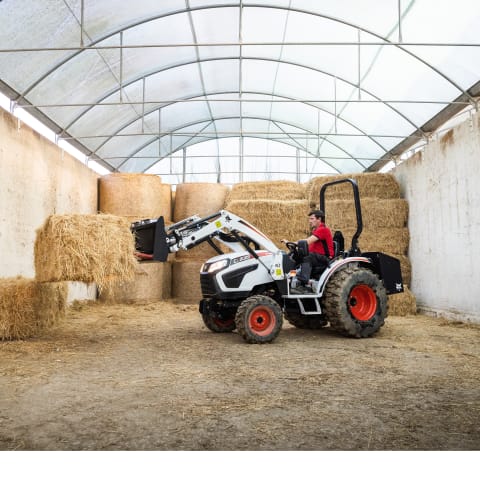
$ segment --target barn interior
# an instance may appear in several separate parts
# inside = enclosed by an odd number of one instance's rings
[[[170,0],[165,2],[104,0],[2,0],[0,4],[0,334],[0,406],[0,449],[12,450],[478,450],[480,299],[479,293],[480,261],[474,249],[480,234],[480,114],[480,8],[475,1],[392,0],[359,2]],[[227,210],[249,221],[281,248],[283,237],[295,240],[308,236],[307,212],[319,206],[319,191],[327,181],[353,177],[359,186],[365,225],[359,243],[363,251],[382,251],[400,260],[405,292],[390,296],[385,331],[360,345],[328,333],[300,331],[289,326],[277,343],[249,349],[231,336],[208,335],[196,306],[202,297],[198,271],[215,253],[208,244],[170,254],[167,262],[139,261],[131,254],[130,223],[163,216],[167,225],[191,216]],[[326,223],[350,239],[356,228],[350,192],[340,188],[326,199]],[[270,365],[253,380],[249,369],[258,361]],[[305,369],[312,357],[321,360],[321,369]],[[349,400],[357,396],[364,402],[356,413]],[[258,399],[244,411],[238,398],[246,404],[258,392]],[[361,359],[362,366],[344,358],[346,352]],[[285,359],[289,359],[277,377],[273,368]],[[146,397],[136,406],[134,388]],[[352,423],[341,424],[342,410]],[[368,409],[378,401],[378,416]],[[367,344],[380,359],[376,365]],[[114,414],[103,405],[115,403]],[[54,395],[51,409],[44,403]]]

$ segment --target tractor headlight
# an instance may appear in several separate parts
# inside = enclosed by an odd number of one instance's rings
[[[203,269],[204,272],[212,273],[217,272],[226,268],[229,266],[229,260],[227,259],[223,259],[214,262],[205,264],[204,268]]]

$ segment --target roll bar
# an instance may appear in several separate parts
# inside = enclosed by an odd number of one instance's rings
[[[338,184],[345,183],[350,183],[352,187],[356,214],[357,229],[352,238],[351,245],[351,249],[348,256],[358,255],[360,252],[358,245],[358,239],[363,229],[363,224],[361,208],[359,191],[357,181],[350,178],[327,182],[321,187],[320,192],[320,208],[326,215],[325,202],[325,192],[328,187]]]

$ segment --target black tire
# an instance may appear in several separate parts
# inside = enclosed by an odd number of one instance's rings
[[[304,329],[310,329],[314,330],[316,329],[320,329],[326,326],[328,322],[323,315],[303,315],[299,312],[295,312],[287,311],[284,316],[289,323],[297,328]]]
[[[368,269],[350,265],[334,274],[326,286],[322,300],[323,313],[333,329],[347,336],[362,338],[368,337],[376,333],[384,324],[384,320],[388,312],[387,296],[385,288],[377,275]]]
[[[269,297],[262,295],[255,295],[244,300],[238,308],[235,319],[236,328],[247,343],[265,343],[272,342],[278,335],[282,327],[283,321],[283,315],[279,304]]]
[[[208,311],[208,312],[202,314],[202,318],[204,323],[207,328],[216,333],[226,333],[231,332],[236,329],[235,320],[235,316],[233,315],[226,314]]]
[[[201,300],[205,302],[202,310],[202,316],[203,322],[208,329],[216,333],[225,333],[232,332],[236,329],[235,320],[235,310],[231,308],[220,308],[214,304],[212,304],[207,300]]]

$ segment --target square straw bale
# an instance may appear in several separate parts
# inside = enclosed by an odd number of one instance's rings
[[[408,208],[408,202],[404,199],[380,199],[366,198],[361,201],[361,208],[363,224],[364,228],[387,228],[394,227],[398,228],[407,226],[409,209]],[[348,200],[332,200],[326,201],[325,208],[326,223],[333,230],[352,228],[356,226],[356,213],[353,198]]]
[[[351,178],[357,181],[360,197],[363,201],[364,198],[374,198],[391,199],[400,198],[400,186],[395,178],[392,174],[372,172],[373,173],[356,173],[328,176],[321,176],[312,178],[306,185],[306,198],[312,206],[319,204],[319,195],[322,186],[326,183],[347,178]],[[351,184],[347,183],[340,184],[328,187],[325,196],[326,201],[330,200],[347,200],[353,198],[353,190]]]
[[[409,289],[408,287],[404,287],[404,292],[388,296],[388,316],[403,316],[416,315],[417,311],[416,299],[413,293]]]
[[[100,290],[110,284],[134,279],[136,264],[134,255],[135,247],[134,237],[130,230],[130,224],[125,218],[109,215],[89,215],[73,214],[71,215],[51,215],[37,232],[34,251],[35,261],[36,279],[42,282],[69,281],[78,281],[88,283],[96,282]]]
[[[410,236],[407,228],[380,228],[372,229],[364,228],[359,238],[358,244],[362,252],[375,251],[383,252],[392,255],[406,255],[408,251]],[[356,229],[347,229],[341,230],[345,239],[345,247],[348,248],[351,246],[351,240]]]
[[[244,200],[232,201],[226,205],[226,210],[230,211],[246,220],[261,231],[275,243],[279,248],[284,249],[284,245],[280,243],[280,240],[285,238],[294,241],[306,238],[310,233],[308,222],[309,207],[307,200]]]
[[[65,318],[67,294],[68,285],[64,282],[40,283],[34,280],[18,277],[0,279],[0,340],[15,340],[28,338],[37,335],[43,331],[57,325]]]
[[[231,190],[227,195],[227,203],[238,200],[256,200],[260,199],[277,200],[304,200],[306,194],[305,185],[294,181],[280,180],[278,181],[262,181],[244,182],[233,185]]]

